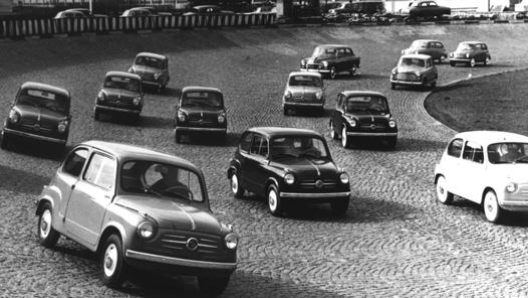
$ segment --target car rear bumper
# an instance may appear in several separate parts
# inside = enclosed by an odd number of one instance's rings
[[[119,112],[124,113],[139,114],[141,113],[141,109],[135,109],[121,108],[108,106],[102,105],[95,105],[94,109],[102,110],[106,111]]]
[[[31,139],[36,140],[54,143],[61,144],[66,144],[67,142],[67,138],[63,139],[59,138],[55,138],[32,133],[25,132],[7,128],[4,128],[2,132],[3,135],[12,135]]]

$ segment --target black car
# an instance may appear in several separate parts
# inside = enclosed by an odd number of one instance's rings
[[[212,136],[220,137],[220,139],[225,139],[227,132],[227,125],[226,110],[224,106],[224,100],[222,92],[217,88],[193,86],[183,87],[181,94],[175,107],[175,140],[179,144],[183,135],[209,134]]]
[[[396,146],[398,130],[397,125],[390,111],[387,99],[383,94],[377,92],[367,91],[345,91],[338,94],[335,110],[332,112],[329,124],[331,138],[335,140],[341,138],[342,147],[349,148],[353,145],[353,138],[367,137],[386,140],[388,148],[393,148]]]
[[[360,57],[355,55],[351,47],[344,45],[338,45],[329,44],[325,45],[321,45],[316,47],[313,52],[311,57],[302,59],[300,63],[300,71],[318,72],[324,75],[326,75],[333,79],[340,73],[344,72],[348,72],[352,77],[360,66]]]
[[[227,175],[231,182],[231,190],[236,198],[242,197],[246,190],[265,197],[268,204],[269,212],[275,216],[281,215],[287,203],[311,204],[316,203],[330,203],[332,211],[340,215],[345,214],[348,208],[350,194],[349,175],[337,166],[332,159],[326,142],[323,136],[313,131],[293,128],[265,127],[256,127],[247,130],[242,134],[239,146],[236,151],[227,171]]]
[[[71,96],[67,90],[47,84],[32,82],[26,82],[20,87],[12,104],[9,115],[4,124],[2,135],[1,148],[6,150],[13,137],[42,141],[59,145],[64,149],[68,138],[71,118],[70,109]]]

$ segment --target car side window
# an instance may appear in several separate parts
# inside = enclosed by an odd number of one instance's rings
[[[483,163],[484,158],[483,154],[483,150],[482,146],[468,141],[465,145],[462,157],[463,159],[476,162],[479,163]]]
[[[345,54],[348,56],[352,56],[354,55],[352,50],[350,48],[346,48],[345,50]]]
[[[76,177],[79,177],[87,158],[88,154],[88,150],[84,148],[80,148],[72,152],[68,157],[63,166],[62,171]]]
[[[459,158],[461,154],[463,145],[463,140],[461,139],[454,139],[449,145],[447,150],[447,154],[454,157]]]
[[[102,154],[94,153],[91,158],[86,171],[83,178],[87,181],[103,188],[107,190],[110,190],[114,188],[116,172],[116,165],[115,161],[111,158]]]
[[[260,155],[264,157],[268,157],[268,144],[267,140],[263,137],[256,134],[253,138],[251,148],[251,154]]]
[[[245,152],[249,152],[251,148],[251,143],[253,135],[250,133],[245,133],[241,138],[240,146],[240,150]]]

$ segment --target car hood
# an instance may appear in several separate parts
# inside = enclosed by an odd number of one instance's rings
[[[22,119],[31,119],[31,120],[48,122],[53,121],[59,121],[67,118],[67,115],[64,115],[63,113],[40,107],[25,105],[17,105],[15,109],[20,115]]]
[[[199,208],[183,202],[178,201],[178,199],[163,197],[130,195],[119,196],[114,203],[126,208],[134,210],[142,214],[146,214],[156,220],[160,228],[195,231],[210,234],[219,234],[222,229],[221,224],[212,213],[208,212],[204,203],[204,208]]]
[[[296,157],[284,157],[270,163],[271,166],[284,169],[287,171],[291,171],[295,173],[297,177],[316,177],[320,176],[324,178],[328,178],[330,179],[337,178],[337,174],[339,170],[335,163],[331,160],[323,159],[312,158]]]
[[[140,65],[135,65],[131,68],[135,71],[133,72],[138,74],[145,73],[150,73],[154,74],[157,73],[161,73],[161,70],[157,68]]]
[[[507,177],[511,181],[519,183],[528,183],[528,178],[526,174],[528,171],[528,163],[518,163],[514,164],[496,164],[492,165],[493,177]]]
[[[101,90],[106,96],[113,97],[117,97],[130,98],[134,98],[140,95],[138,92],[133,92],[128,90],[112,88],[104,88]]]

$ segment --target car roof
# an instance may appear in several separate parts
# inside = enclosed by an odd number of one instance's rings
[[[167,57],[163,55],[149,52],[139,52],[136,57],[140,57],[141,56],[145,57],[149,57],[161,60],[163,60],[167,59]]]
[[[347,45],[337,44],[322,44],[324,45],[320,45],[316,47],[323,48],[349,48],[351,47]]]
[[[141,80],[141,78],[139,75],[126,72],[122,71],[108,71],[105,76],[107,77],[110,76],[118,76],[125,77],[133,79]]]
[[[41,90],[58,94],[61,94],[65,96],[70,97],[70,92],[65,89],[51,85],[43,83],[33,82],[26,82],[20,87],[23,89],[34,89]]]
[[[401,58],[408,58],[425,59],[431,59],[431,57],[430,55],[420,54],[404,54],[406,55],[402,55]]]
[[[285,127],[253,127],[246,130],[249,131],[259,133],[268,137],[269,138],[273,137],[288,136],[294,135],[299,136],[311,136],[322,137],[320,134],[312,130],[295,128]]]
[[[440,42],[439,40],[429,39],[416,39],[418,40],[414,40],[413,43],[416,42]]]
[[[205,8],[219,8],[219,6],[217,5],[200,5],[192,7],[196,9]]]
[[[458,44],[465,44],[463,43],[468,44],[485,44],[484,42],[478,41],[463,41]]]
[[[348,91],[343,91],[340,93],[346,96],[346,97],[355,96],[377,96],[386,98],[386,96],[385,95],[381,93],[376,91],[362,90],[346,90]]]
[[[454,138],[462,138],[462,139],[479,143],[481,145],[485,145],[500,142],[524,142],[528,143],[528,137],[520,134],[510,132],[500,131],[494,131],[483,130],[479,131],[473,131],[463,132],[456,134]]]
[[[129,11],[133,11],[140,10],[145,11],[145,10],[150,12],[150,9],[147,7],[134,7],[127,10]]]
[[[289,75],[289,77],[296,76],[312,76],[321,78],[323,76],[320,73],[316,72],[309,72],[297,71],[295,72],[291,72]]]
[[[187,86],[183,88],[182,89],[182,93],[192,91],[202,91],[215,92],[222,93],[220,89],[212,87],[194,86]]]

